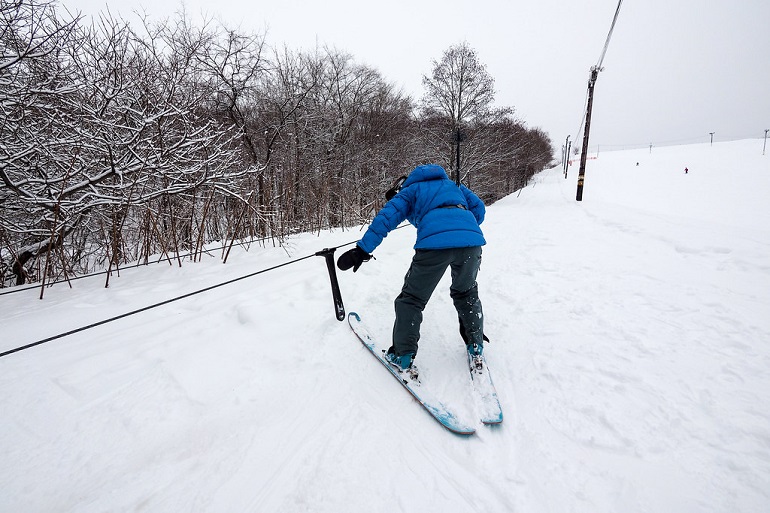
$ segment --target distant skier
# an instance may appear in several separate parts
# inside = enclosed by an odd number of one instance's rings
[[[688,169],[689,168],[685,167],[685,174],[688,174]]]
[[[371,254],[387,235],[406,218],[417,230],[415,253],[400,294],[395,300],[395,318],[392,343],[387,355],[388,360],[401,371],[409,370],[413,376],[413,362],[417,353],[423,310],[447,268],[451,266],[451,279],[450,295],[460,319],[460,330],[470,356],[480,358],[483,350],[483,315],[476,279],[481,260],[482,246],[486,243],[479,225],[484,221],[485,206],[478,196],[463,185],[457,186],[440,165],[430,164],[418,166],[386,195],[389,200],[375,217],[356,247],[342,254],[336,263],[340,269],[357,271],[361,264],[371,259]]]

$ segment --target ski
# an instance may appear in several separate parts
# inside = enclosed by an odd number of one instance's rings
[[[448,407],[430,393],[425,387],[421,387],[419,381],[415,381],[400,373],[390,364],[386,360],[383,352],[376,347],[375,340],[369,332],[358,314],[351,311],[348,315],[348,323],[355,334],[362,343],[369,351],[433,418],[453,433],[461,435],[471,435],[475,433],[475,429],[461,421]]]
[[[472,384],[477,400],[481,422],[486,425],[496,425],[503,423],[503,413],[500,405],[495,387],[484,355],[474,356],[468,351],[468,362]]]

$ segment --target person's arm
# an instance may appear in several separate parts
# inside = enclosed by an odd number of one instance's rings
[[[373,220],[362,238],[357,244],[366,253],[371,254],[387,235],[391,231],[407,218],[410,203],[407,189],[404,189],[389,201],[378,213]]]
[[[466,200],[469,210],[475,217],[479,225],[483,223],[485,216],[485,205],[478,196],[465,186],[461,185],[460,189]]]

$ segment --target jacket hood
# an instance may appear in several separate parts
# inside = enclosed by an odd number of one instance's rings
[[[416,167],[408,176],[401,187],[406,187],[414,183],[431,180],[450,179],[442,166],[434,164],[428,164]]]

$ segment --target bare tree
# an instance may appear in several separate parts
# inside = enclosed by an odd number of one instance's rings
[[[423,81],[426,91],[423,101],[423,116],[428,121],[425,145],[441,156],[446,166],[459,168],[461,174],[456,179],[470,185],[472,176],[474,186],[483,187],[490,185],[489,167],[512,159],[517,146],[508,144],[503,128],[512,117],[513,108],[494,108],[494,80],[480,61],[475,51],[464,42],[445,51],[441,61],[434,61],[431,77],[424,76]],[[456,162],[457,154],[453,149],[461,128],[464,139],[460,163]]]
[[[57,57],[68,48],[70,37],[77,25],[76,18],[63,23],[57,18],[52,3],[18,0],[0,4],[0,185],[0,221],[6,243],[5,255],[11,258],[11,263],[4,263],[4,267],[12,271],[18,284],[24,283],[26,276],[24,266],[32,259],[61,245],[62,236],[72,229],[60,220],[61,199],[72,171],[71,157],[67,163],[60,160],[50,163],[41,147],[48,148],[51,144],[49,134],[54,133],[66,139],[69,135],[58,126],[58,106],[61,97],[73,91],[73,85],[67,81],[69,66]],[[38,205],[34,221],[29,222],[30,205]],[[57,167],[60,174],[56,179]]]
[[[457,127],[466,122],[479,122],[489,116],[489,112],[495,96],[494,80],[479,59],[476,53],[466,42],[451,47],[443,53],[442,61],[433,61],[433,68],[431,76],[423,76],[422,83],[426,90],[423,100],[425,109],[429,112],[434,112],[449,118],[452,128]]]
[[[140,39],[126,24],[104,16],[98,26],[85,28],[73,22],[64,29],[55,21],[30,25],[26,17],[15,18],[18,28],[31,27],[24,46],[16,44],[15,48],[37,48],[2,69],[2,79],[13,86],[4,90],[3,125],[2,158],[0,162],[0,176],[5,189],[3,196],[12,208],[4,210],[3,227],[14,238],[16,261],[12,266],[19,282],[24,280],[23,266],[33,258],[59,245],[76,229],[85,228],[92,216],[104,211],[107,219],[123,228],[129,208],[163,196],[188,193],[204,185],[227,189],[235,174],[232,165],[238,156],[232,144],[233,133],[205,116],[200,107],[205,102],[209,92],[197,84],[192,57],[198,45],[182,25],[146,27],[153,32],[148,39]],[[119,244],[113,240],[110,246],[115,258]],[[30,16],[37,12],[35,4],[29,4]],[[114,225],[110,233],[121,236]]]

